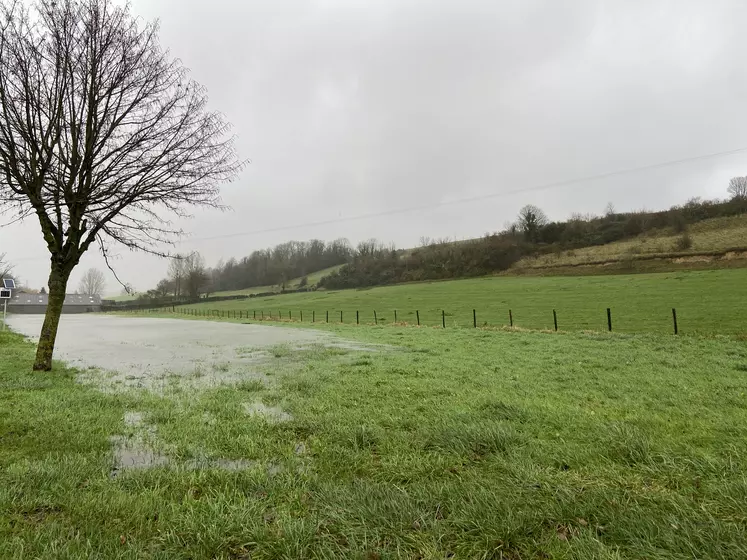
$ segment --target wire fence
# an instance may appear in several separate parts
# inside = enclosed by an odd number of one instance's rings
[[[534,329],[538,328],[536,323],[523,325],[515,320],[514,309],[505,309],[505,320],[496,322],[495,312],[490,314],[491,321],[483,321],[479,310],[475,308],[470,312],[454,313],[441,309],[437,315],[431,310],[426,321],[420,310],[408,311],[394,310],[386,312],[374,310],[367,312],[344,310],[278,310],[262,309],[258,310],[234,309],[212,309],[189,307],[168,306],[166,307],[128,311],[137,314],[157,314],[168,313],[188,317],[277,322],[282,322],[369,325],[427,326],[446,328],[524,327]],[[564,330],[606,330],[612,333],[615,329],[614,313],[610,307],[600,311],[599,321],[593,322],[598,328],[579,328],[576,323]],[[555,309],[547,309],[547,326],[540,330],[563,330],[562,315]],[[678,335],[681,331],[676,308],[672,308],[668,321],[670,326],[668,332]],[[657,317],[656,325],[663,328],[662,317]],[[627,327],[623,332],[632,332]]]

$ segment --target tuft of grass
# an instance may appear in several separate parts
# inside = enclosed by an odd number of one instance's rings
[[[426,435],[424,449],[464,455],[475,455],[480,457],[494,453],[504,453],[521,444],[523,440],[520,434],[512,427],[499,422],[484,421],[477,423],[450,422],[429,429]]]
[[[291,356],[293,352],[292,347],[288,344],[279,344],[274,346],[269,350],[272,356],[276,358],[283,358]]]
[[[613,423],[606,431],[606,435],[605,446],[607,450],[606,455],[609,459],[628,465],[642,464],[650,460],[651,455],[649,438],[637,428],[628,424],[618,423]]]
[[[236,386],[236,390],[247,393],[254,393],[263,391],[265,388],[265,384],[261,380],[257,379],[251,379],[240,382]]]

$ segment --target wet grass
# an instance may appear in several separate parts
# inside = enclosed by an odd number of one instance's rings
[[[475,309],[478,326],[500,326],[509,324],[509,309],[513,312],[514,326],[532,329],[553,329],[553,310],[557,311],[559,330],[607,330],[607,307],[611,308],[614,332],[673,333],[672,308],[677,309],[680,332],[706,334],[747,334],[743,309],[744,287],[747,283],[747,269],[717,270],[628,275],[567,277],[495,277],[400,285],[359,290],[327,291],[282,295],[241,302],[231,301],[197,304],[183,309],[205,313],[216,310],[255,320],[253,316],[287,320],[290,314],[294,321],[300,321],[302,311],[304,323],[323,322],[340,323],[340,311],[345,324],[356,324],[356,311],[361,324],[374,324],[374,310],[380,324],[392,324],[397,309],[397,322],[417,323],[417,310],[422,325],[441,326],[444,311],[447,328],[472,327]]]
[[[747,465],[747,346],[732,339],[636,335],[564,334],[385,327],[362,329],[334,326],[329,329],[347,338],[394,348],[390,351],[357,351],[319,346],[302,349],[278,346],[266,366],[271,384],[252,379],[238,385],[200,390],[177,385],[166,395],[139,389],[112,395],[75,382],[73,372],[58,364],[50,374],[30,374],[33,349],[14,334],[0,333],[0,558],[8,558],[484,558],[565,558],[588,559],[649,558],[747,558]],[[110,437],[139,430],[146,434],[155,452],[169,456],[170,464],[113,473]],[[289,413],[283,421],[244,412],[245,403],[257,403]]]

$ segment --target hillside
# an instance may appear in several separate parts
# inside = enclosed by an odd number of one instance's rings
[[[282,286],[278,285],[270,285],[268,286],[263,286],[247,288],[242,290],[224,291],[220,291],[210,294],[216,296],[248,295],[272,292],[282,292]],[[307,280],[307,287],[312,288],[316,287],[320,280],[331,273],[340,269],[344,265],[337,265],[304,276]],[[300,288],[303,277],[299,277],[291,280],[286,283],[286,289],[293,290]]]
[[[334,290],[495,275],[587,275],[656,272],[698,269],[747,267],[747,197],[735,197],[728,201],[692,199],[683,205],[664,210],[617,213],[610,211],[602,216],[573,214],[567,221],[551,222],[538,207],[526,206],[520,211],[517,222],[500,231],[475,239],[426,241],[419,247],[402,250],[375,239],[366,240],[353,247],[344,238],[333,241],[286,242],[271,249],[256,251],[241,260],[231,259],[205,271],[215,296],[247,295],[291,291],[307,286],[311,289]],[[159,283],[159,288],[137,298],[158,301],[158,294],[170,293],[168,286],[174,282],[167,277]]]
[[[747,263],[747,215],[735,216],[709,219],[691,225],[686,232],[692,244],[688,249],[680,245],[684,233],[676,233],[673,228],[661,228],[647,232],[631,239],[613,242],[608,244],[574,249],[522,258],[503,274],[543,274],[632,272],[639,271],[647,272],[688,269],[746,267]]]
[[[609,212],[602,216],[573,215],[568,221],[551,222],[540,208],[529,205],[520,211],[517,222],[503,230],[480,238],[457,242],[448,240],[431,242],[410,251],[398,252],[382,245],[374,245],[370,251],[354,254],[349,264],[324,278],[319,286],[329,289],[342,289],[430,280],[440,280],[491,275],[536,274],[593,274],[643,272],[712,268],[732,268],[746,265],[747,197],[736,197],[727,201],[692,199],[683,205],[656,212],[643,211],[622,213]]]

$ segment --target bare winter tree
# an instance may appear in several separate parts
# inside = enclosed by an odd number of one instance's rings
[[[526,205],[520,210],[518,218],[518,225],[527,240],[533,242],[537,241],[538,232],[540,228],[548,223],[549,221],[545,213],[539,208],[533,205]]]
[[[183,255],[176,255],[175,258],[171,259],[168,270],[168,277],[171,281],[173,286],[173,295],[176,297],[182,295],[185,276],[185,261]]]
[[[207,269],[205,265],[204,258],[198,253],[194,252],[184,257],[180,257],[184,265],[184,291],[192,298],[198,298],[206,289],[210,280]]]
[[[733,199],[742,199],[747,198],[747,176],[739,176],[731,179],[727,190]]]
[[[80,282],[78,290],[80,294],[91,296],[102,296],[106,283],[104,274],[99,269],[91,268],[85,272]]]
[[[166,216],[185,216],[189,206],[220,207],[219,184],[234,178],[241,167],[227,125],[220,114],[208,111],[205,90],[189,78],[186,68],[159,45],[157,23],[141,24],[127,6],[113,0],[39,0],[35,2],[0,0],[0,204],[3,210],[16,212],[19,219],[35,215],[50,254],[49,303],[38,346],[34,370],[49,370],[67,283],[82,255],[95,243],[106,259],[113,243],[163,255],[178,233]]]
[[[10,264],[6,258],[6,253],[0,253],[0,280],[4,278],[12,278],[12,271],[13,267]]]

